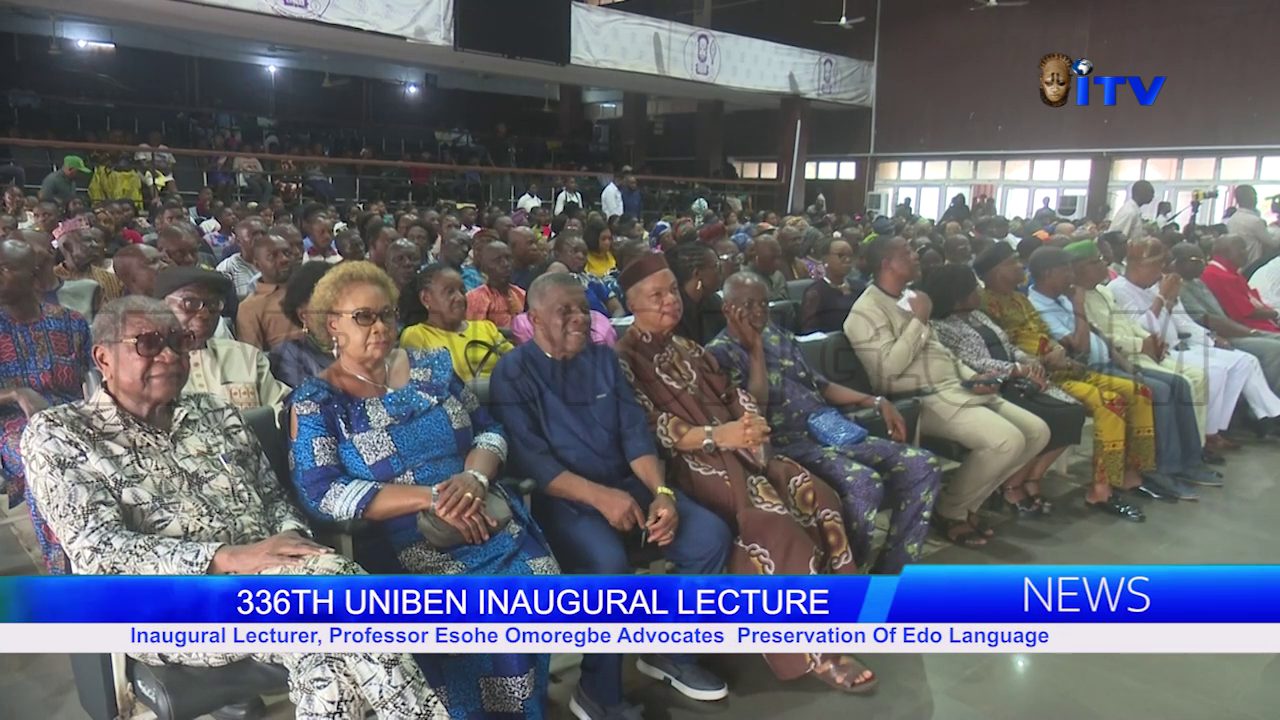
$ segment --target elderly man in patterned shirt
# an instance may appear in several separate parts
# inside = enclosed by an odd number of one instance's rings
[[[188,353],[193,339],[162,301],[132,296],[110,303],[94,318],[92,360],[103,374],[104,387],[87,400],[50,409],[33,417],[22,440],[33,501],[31,513],[42,516],[63,546],[74,571],[81,574],[296,574],[362,574],[359,565],[308,539],[306,524],[285,498],[259,444],[234,407],[206,393],[181,394],[189,372]],[[358,720],[371,708],[379,718],[446,718],[445,710],[410,656],[394,654],[187,654],[136,655],[144,663],[220,666],[248,657],[286,666],[297,717],[315,720]]]

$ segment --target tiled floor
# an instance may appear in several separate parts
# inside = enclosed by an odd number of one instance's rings
[[[881,677],[881,685],[870,698],[837,696],[815,681],[803,680],[783,685],[772,678],[760,658],[717,656],[706,661],[730,681],[733,695],[723,703],[696,704],[632,672],[627,682],[635,699],[646,703],[648,720],[678,720],[716,716],[727,718],[856,718],[860,720],[1084,720],[1090,718],[1185,720],[1260,720],[1280,717],[1280,659],[1273,656],[1027,655],[900,655],[865,657]],[[1144,502],[1150,519],[1144,524],[1128,524],[1084,510],[1079,489],[1059,478],[1050,492],[1061,495],[1052,518],[1003,524],[1000,540],[981,552],[944,547],[926,560],[939,563],[1276,563],[1275,528],[1280,512],[1279,474],[1280,445],[1251,445],[1230,459],[1227,488],[1202,490],[1202,502],[1174,504]],[[0,655],[0,720],[82,720],[65,656]],[[0,572],[16,572],[26,562],[12,532],[0,529]],[[573,686],[575,670],[568,670],[553,688],[553,717],[568,718],[564,702]],[[272,717],[292,717],[286,702],[280,704]]]

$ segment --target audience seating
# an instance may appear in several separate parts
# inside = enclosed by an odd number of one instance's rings
[[[798,343],[803,355],[810,366],[831,381],[864,393],[872,393],[869,377],[843,333],[830,333],[825,335],[815,334],[798,339]],[[914,445],[919,443],[919,421],[921,409],[919,400],[914,398],[892,400],[894,405],[902,416],[907,426],[907,437]],[[870,409],[860,409],[852,413],[852,417],[873,436],[887,437],[887,426],[877,411]]]
[[[789,299],[798,305],[802,302],[805,291],[816,281],[810,278],[801,278],[803,279],[792,280],[787,282],[787,287]]]

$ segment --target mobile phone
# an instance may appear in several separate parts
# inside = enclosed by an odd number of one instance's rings
[[[1002,384],[1001,380],[997,378],[974,378],[972,379],[962,381],[961,385],[963,388],[972,390],[977,387],[988,386],[997,386]]]

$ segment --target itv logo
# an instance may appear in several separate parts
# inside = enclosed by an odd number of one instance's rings
[[[1074,105],[1088,107],[1093,99],[1091,89],[1096,86],[1101,87],[1101,104],[1105,106],[1117,106],[1121,87],[1127,87],[1139,105],[1144,106],[1154,105],[1167,80],[1167,76],[1155,76],[1148,81],[1137,75],[1094,75],[1094,65],[1090,60],[1082,58],[1073,61],[1069,56],[1061,53],[1053,53],[1043,57],[1040,62],[1040,93],[1042,101],[1052,107],[1062,107],[1070,101],[1071,90],[1074,90]]]

